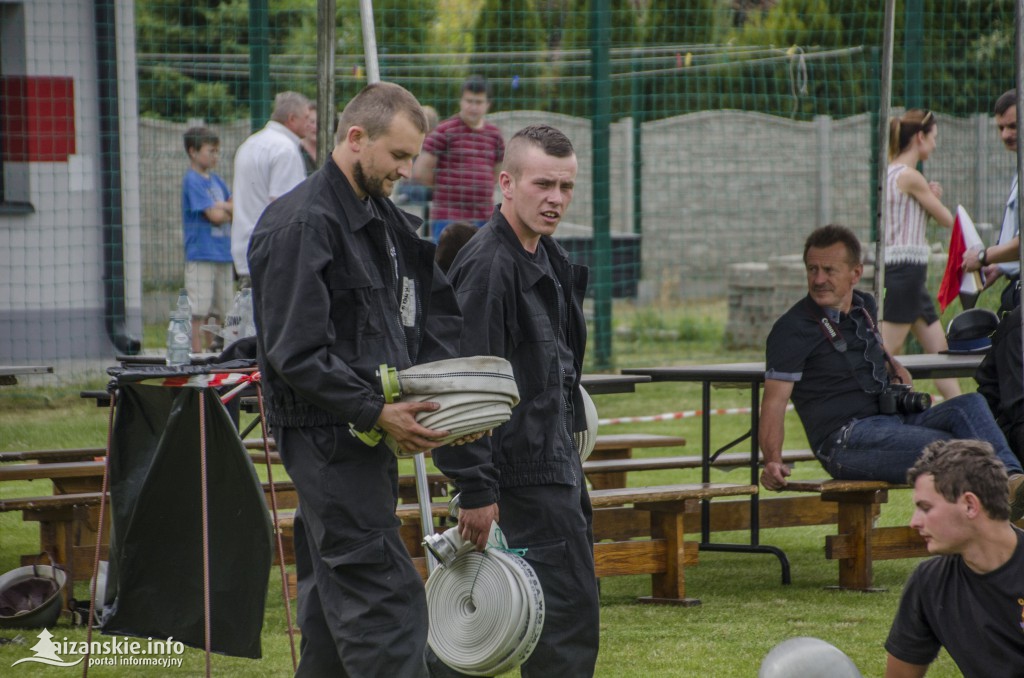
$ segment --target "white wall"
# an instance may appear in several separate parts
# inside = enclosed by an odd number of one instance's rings
[[[26,0],[20,4],[24,22],[23,44],[5,46],[4,75],[60,76],[74,79],[75,153],[67,162],[32,162],[27,165],[27,198],[34,208],[32,214],[0,215],[0,362],[9,364],[42,363],[79,371],[107,363],[115,352],[104,329],[102,225],[100,207],[100,148],[94,6],[90,0]],[[140,186],[138,181],[133,5],[131,0],[117,0],[117,22],[121,124],[121,164],[124,193],[123,217],[126,231],[126,258],[131,279],[128,292],[130,328],[141,334],[141,284],[138,223]],[[23,56],[23,64],[7,63],[8,49]],[[5,43],[17,37],[4,30]]]

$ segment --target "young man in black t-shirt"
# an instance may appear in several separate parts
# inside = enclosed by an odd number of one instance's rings
[[[938,556],[921,564],[909,578],[885,646],[888,653],[885,678],[921,678],[943,646],[966,678],[1021,678],[1024,674],[1024,532],[1010,524],[1006,472],[987,444],[979,441],[951,440],[930,444],[908,474],[916,509],[909,524],[925,539],[929,552]]]

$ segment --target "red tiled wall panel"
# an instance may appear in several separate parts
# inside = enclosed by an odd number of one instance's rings
[[[13,162],[67,162],[68,156],[75,153],[74,93],[72,77],[5,76],[0,78],[0,123],[3,127],[3,160]]]

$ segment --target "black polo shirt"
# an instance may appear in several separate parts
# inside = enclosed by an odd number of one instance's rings
[[[884,353],[877,335],[872,329],[877,310],[876,302],[871,295],[855,291],[850,314],[832,314],[831,325],[841,336],[834,342],[829,340],[820,319],[826,312],[807,296],[788,310],[774,325],[767,340],[766,355],[766,379],[794,382],[791,398],[813,450],[820,450],[829,435],[853,419],[879,415],[878,394],[888,381]],[[870,314],[871,322],[864,317]]]

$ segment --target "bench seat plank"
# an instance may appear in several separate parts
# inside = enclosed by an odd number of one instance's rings
[[[628,434],[599,434],[595,441],[595,451],[601,451],[629,449],[673,447],[686,445],[686,439],[680,436],[640,433],[630,433]]]
[[[0,465],[0,481],[31,480],[66,478],[81,478],[102,476],[104,472],[104,462],[90,461],[74,461],[72,462],[38,463],[28,463],[6,464]]]
[[[909,487],[905,485],[893,485],[884,481],[868,480],[846,480],[827,478],[829,479],[805,480],[788,480],[784,491],[806,491],[824,494],[830,492],[861,492],[877,490],[902,489]]]
[[[596,508],[621,505],[629,503],[634,504],[692,499],[702,500],[717,497],[757,494],[758,486],[721,483],[693,483],[691,484],[599,489],[590,492],[591,504]]]
[[[595,473],[621,472],[701,468],[702,460],[700,456],[689,455],[689,456],[637,457],[622,459],[589,460],[583,463],[583,469],[589,475]],[[750,453],[722,453],[712,464],[712,468],[744,468],[749,466]],[[783,462],[794,463],[802,461],[815,461],[816,459],[810,450],[793,450],[783,452]]]
[[[106,455],[105,448],[95,447],[93,448],[76,448],[14,451],[0,452],[0,462],[26,462],[33,461],[46,462],[69,461],[85,461]]]

